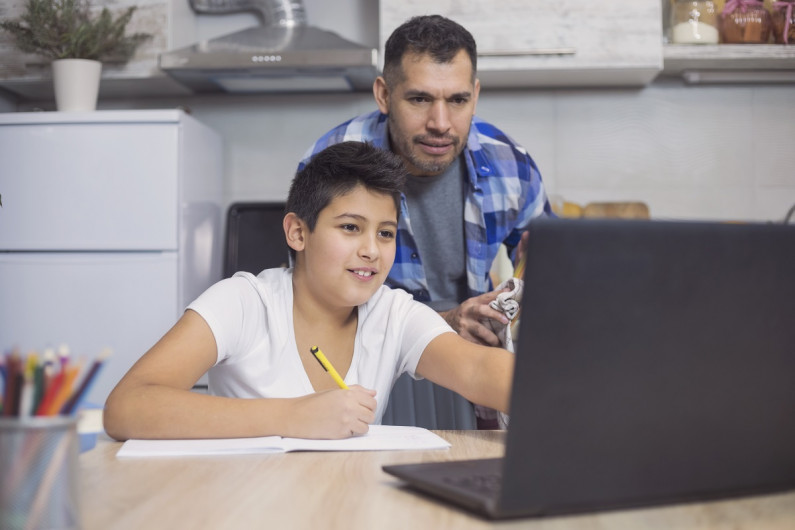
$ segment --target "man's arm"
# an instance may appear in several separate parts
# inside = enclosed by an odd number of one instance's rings
[[[527,225],[539,217],[555,217],[548,202],[540,174],[532,158],[522,150],[523,160],[517,163],[517,170],[525,176],[519,179],[523,182],[523,193],[524,201],[515,226],[503,241],[515,268],[527,251],[528,239]],[[488,319],[504,324],[509,323],[502,313],[489,307],[489,303],[495,299],[501,291],[493,291],[466,300],[456,307],[448,311],[440,313],[451,326],[464,338],[476,343],[491,346],[500,346],[499,339],[492,329],[482,322]]]

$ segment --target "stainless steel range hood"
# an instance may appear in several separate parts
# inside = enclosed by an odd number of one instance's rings
[[[190,0],[191,7],[198,13],[223,13],[252,10],[260,16],[264,24],[160,55],[159,65],[162,70],[196,93],[224,92],[239,93],[296,92],[370,90],[377,75],[377,50],[347,40],[332,32],[308,26],[301,0]]]

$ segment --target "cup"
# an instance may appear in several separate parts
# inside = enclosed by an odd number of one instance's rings
[[[39,529],[44,528],[75,529],[80,528],[79,497],[77,417],[72,416],[54,416],[56,417],[0,418],[0,494],[0,529]]]

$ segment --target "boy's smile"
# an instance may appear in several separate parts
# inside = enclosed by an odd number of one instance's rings
[[[336,197],[319,213],[315,228],[312,232],[306,233],[302,259],[307,276],[307,286],[319,297],[329,297],[326,303],[351,307],[359,305],[367,301],[384,282],[392,266],[395,256],[395,238],[397,230],[397,213],[392,196],[366,189],[362,186],[357,186],[347,194]]]

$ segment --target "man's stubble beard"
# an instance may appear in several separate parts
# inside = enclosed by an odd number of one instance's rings
[[[391,145],[391,150],[405,159],[420,173],[416,176],[434,176],[440,174],[444,171],[456,160],[463,150],[463,146],[459,137],[443,135],[439,136],[425,135],[416,135],[407,139],[400,129],[395,127],[391,116],[388,116],[389,138]],[[428,138],[442,138],[450,140],[454,147],[453,156],[445,160],[428,160],[418,155],[414,149],[417,143]],[[399,139],[396,141],[393,131],[398,130]]]

